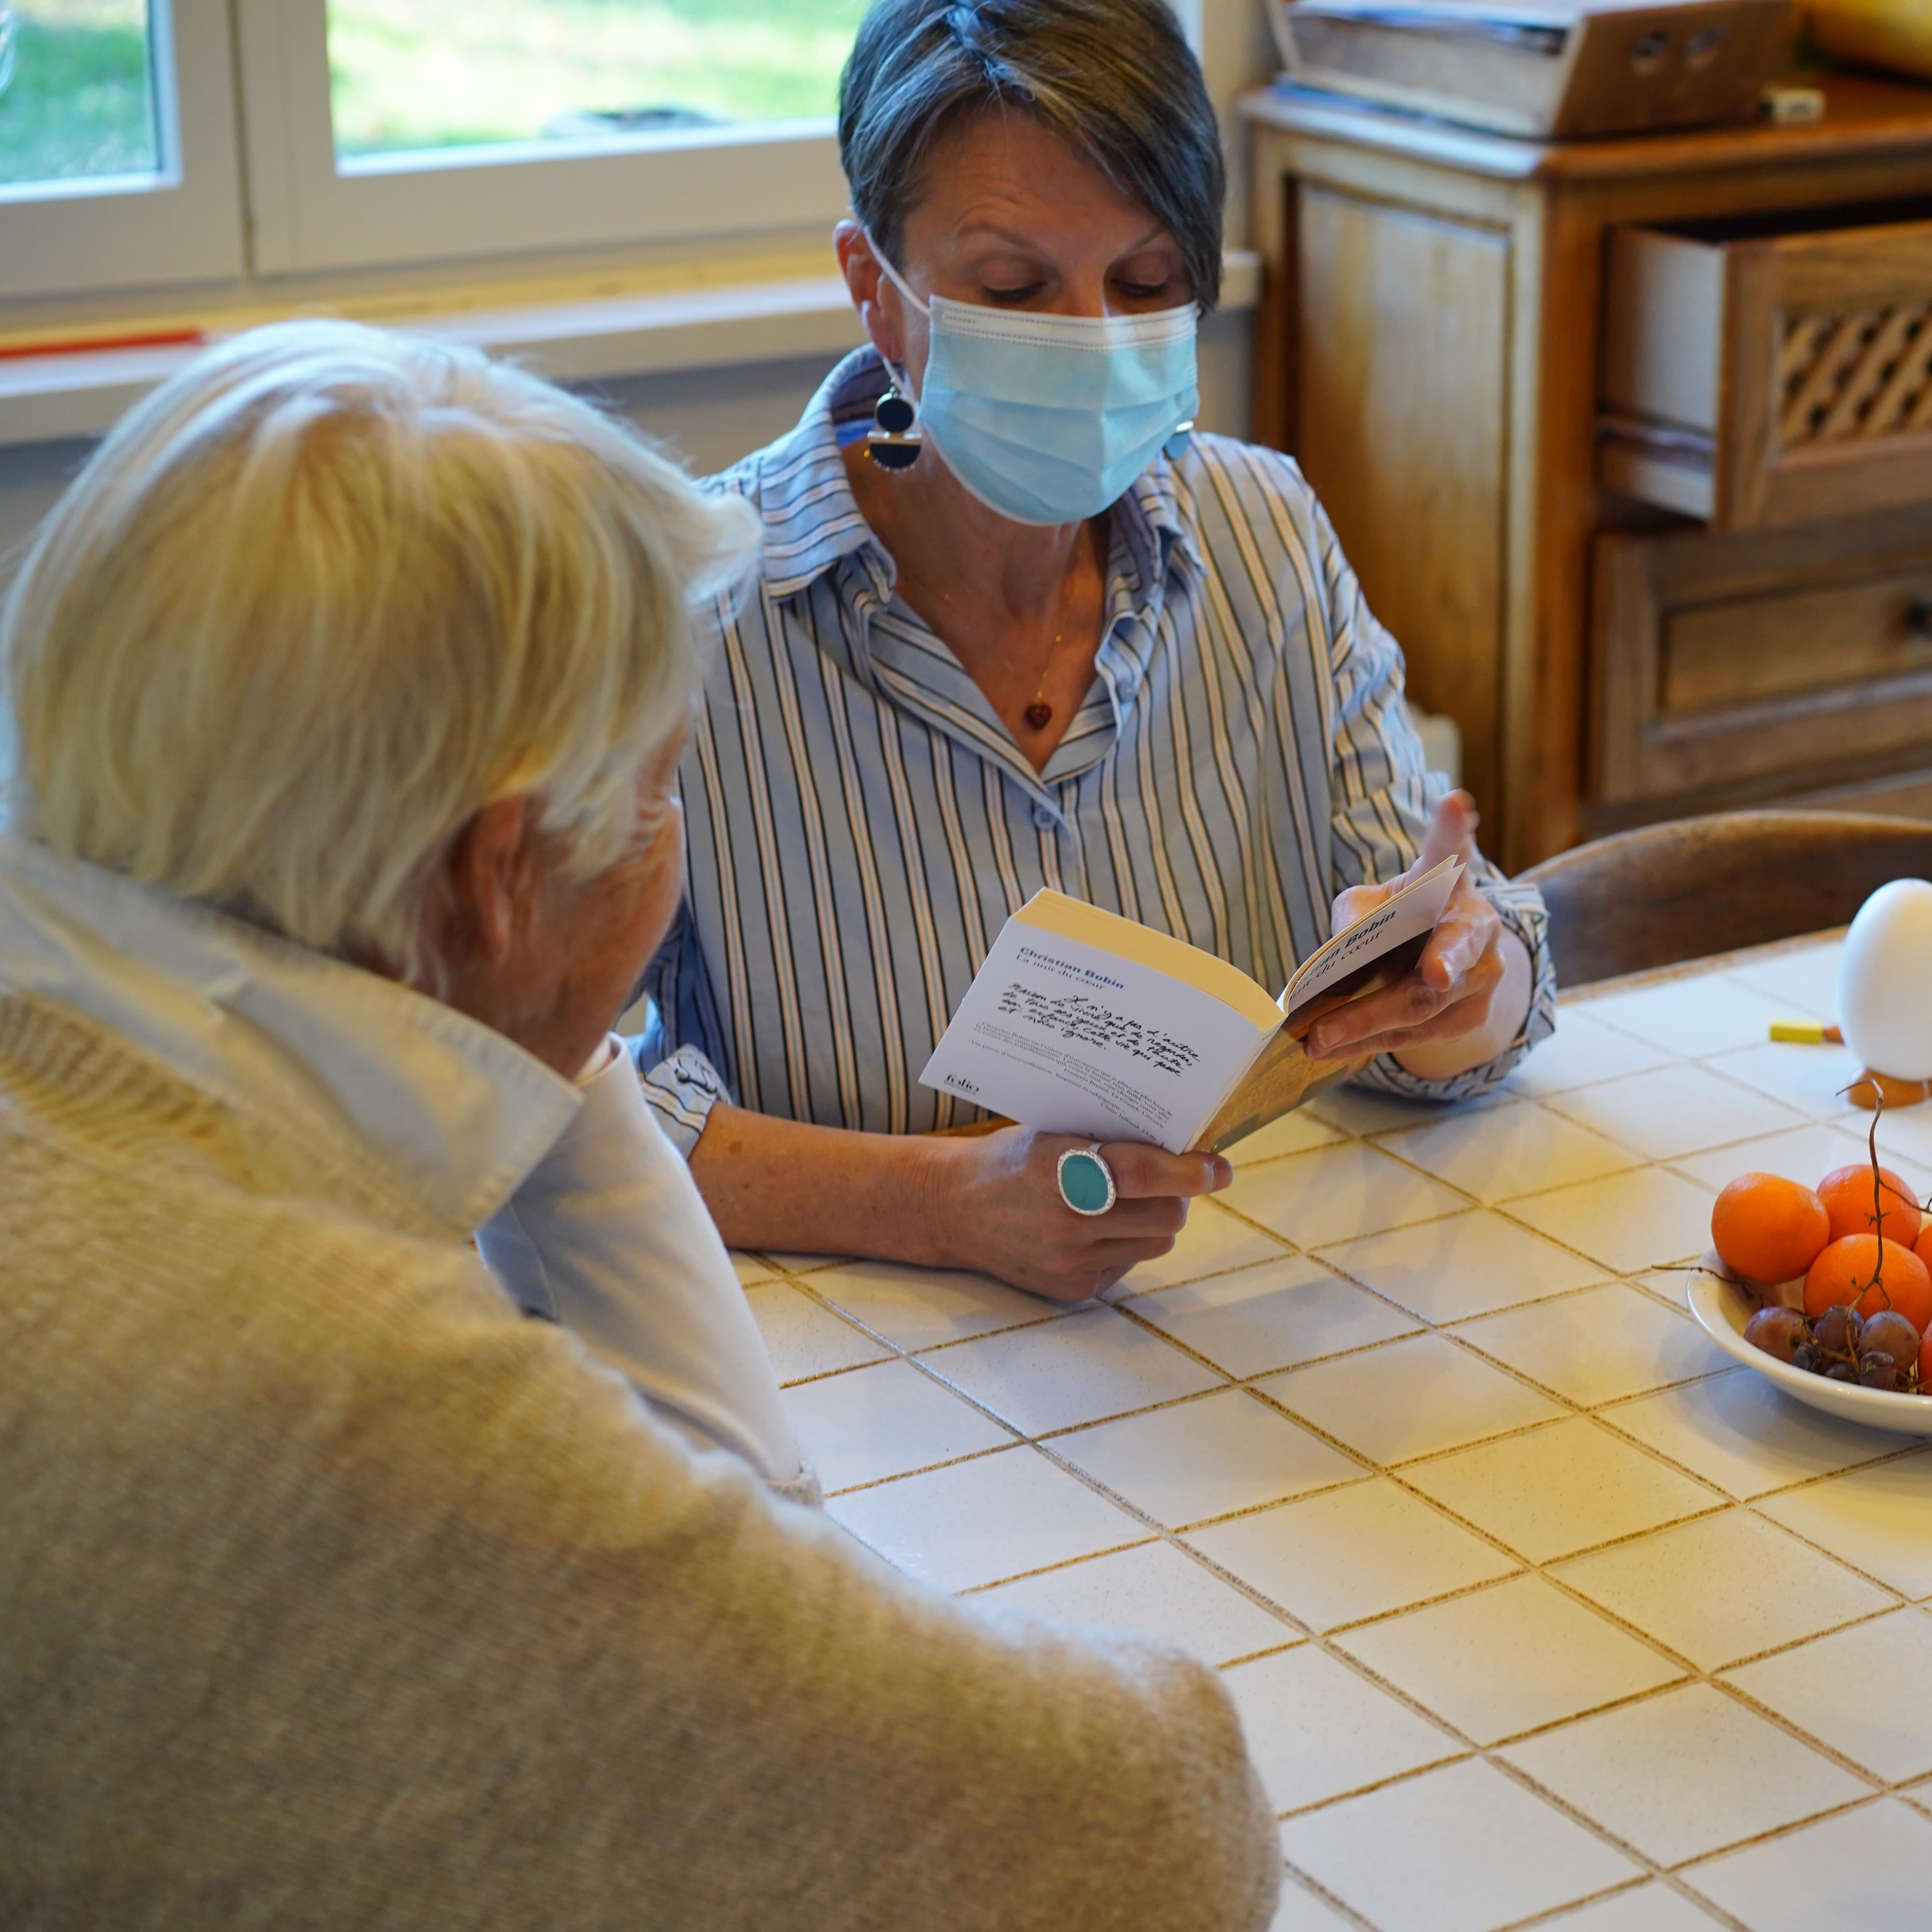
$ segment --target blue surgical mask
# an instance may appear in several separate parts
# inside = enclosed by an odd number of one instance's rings
[[[930,320],[930,352],[917,404],[919,427],[973,495],[1010,519],[1037,526],[1069,524],[1098,514],[1120,498],[1165,446],[1181,448],[1198,406],[1194,304],[1142,315],[1090,318],[1001,310],[934,296],[922,303],[875,248],[874,253],[902,294]]]

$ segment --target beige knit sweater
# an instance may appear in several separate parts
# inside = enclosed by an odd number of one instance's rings
[[[1169,1651],[969,1612],[900,1580],[815,1514],[773,1501],[733,1458],[693,1455],[558,1328],[523,1320],[466,1248],[408,1231],[347,1170],[326,1177],[260,1118],[243,1119],[92,1023],[20,995],[0,998],[0,1923],[11,1932],[520,1928],[994,1929],[1262,1928],[1273,1909],[1279,1852],[1230,1706],[1211,1672]]]

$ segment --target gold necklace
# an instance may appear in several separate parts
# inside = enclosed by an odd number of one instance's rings
[[[1025,707],[1023,715],[1024,722],[1030,729],[1036,732],[1044,730],[1053,719],[1053,706],[1044,700],[1044,680],[1056,660],[1062,634],[1056,632],[1046,664],[1042,668],[1040,685],[1033,701]]]
[[[1022,716],[1028,729],[1036,733],[1043,730],[1052,723],[1054,709],[1045,698],[1045,680],[1057,660],[1064,632],[1056,630],[1034,700],[1025,706]],[[950,606],[954,602],[950,592],[940,592],[940,602]]]
[[[1053,706],[1044,699],[1044,681],[1056,662],[1064,632],[1056,631],[1046,664],[1042,667],[1040,680],[1034,700],[1026,706],[1022,715],[1026,725],[1035,733],[1044,730],[1052,722],[1054,715]],[[1063,604],[1065,601],[1063,586]]]

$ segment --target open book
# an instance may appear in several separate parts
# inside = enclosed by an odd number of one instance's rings
[[[1462,862],[1451,856],[1330,940],[1301,964],[1277,1000],[1234,965],[1178,939],[1045,889],[1007,920],[920,1077],[921,1082],[1042,1131],[1156,1143],[1171,1152],[1224,1148],[1366,1065],[1366,1060],[1316,1061],[1302,1042],[1321,1015],[1396,981],[1413,968],[1456,886]]]

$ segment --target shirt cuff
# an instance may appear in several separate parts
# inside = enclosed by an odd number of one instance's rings
[[[808,1494],[808,1475],[751,1306],[687,1166],[668,1146],[626,1054],[620,1052],[596,1071],[595,1058],[578,1082],[584,1102],[549,1152],[477,1236],[484,1264],[519,1306],[545,1314],[575,1334],[592,1355],[621,1373],[651,1409],[697,1446],[730,1449],[791,1495]]]
[[[1492,1061],[1450,1077],[1426,1079],[1402,1068],[1392,1054],[1378,1057],[1356,1079],[1355,1084],[1406,1099],[1448,1102],[1478,1097],[1495,1089],[1534,1046],[1555,1031],[1556,980],[1548,938],[1548,914],[1535,886],[1500,882],[1480,888],[1499,914],[1504,926],[1522,940],[1532,963],[1533,993],[1522,1024],[1511,1042]]]
[[[688,1163],[707,1124],[712,1108],[722,1101],[729,1103],[731,1097],[718,1072],[700,1049],[688,1045],[653,1064],[646,1064],[643,1051],[650,1043],[647,1035],[628,1038],[623,1043],[635,1065],[645,1099],[656,1112],[663,1134]]]

